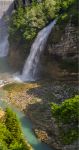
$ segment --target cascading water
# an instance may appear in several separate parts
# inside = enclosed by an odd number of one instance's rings
[[[0,33],[0,57],[3,57],[8,55],[8,51],[9,47],[8,37],[7,28],[5,27],[5,23],[2,19],[0,22],[0,30],[1,28]]]
[[[11,80],[12,76],[12,72],[13,72],[10,67],[8,63],[7,57],[9,48],[8,35],[8,27],[9,19],[13,9],[13,0],[0,0],[0,85],[1,85],[5,82]]]
[[[8,39],[8,20],[12,10],[12,4],[13,0],[0,0],[0,57],[4,57],[8,55],[9,44]]]
[[[35,81],[37,78],[37,72],[39,68],[38,69],[39,65],[38,66],[39,62],[40,56],[45,47],[48,37],[50,33],[56,22],[56,20],[55,20],[52,22],[46,27],[39,32],[31,48],[30,53],[25,63],[22,74],[20,77],[21,80],[24,81]],[[17,79],[18,81],[18,78]]]

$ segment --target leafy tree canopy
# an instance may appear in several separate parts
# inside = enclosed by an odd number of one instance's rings
[[[22,37],[23,38],[27,40],[32,40],[36,35],[39,31],[41,29],[51,22],[54,18],[56,18],[59,13],[61,13],[67,10],[70,6],[71,5],[76,1],[74,0],[43,0],[43,1],[39,3],[36,1],[32,1],[31,5],[26,6],[28,7],[23,7],[21,3],[21,5],[19,5],[18,9],[14,12],[11,19],[10,28],[10,34],[12,37],[19,32]]]

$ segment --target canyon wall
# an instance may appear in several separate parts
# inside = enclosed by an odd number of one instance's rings
[[[44,61],[44,66],[47,66],[43,68],[46,70],[45,71],[51,75],[53,78],[54,76],[61,77],[66,75],[75,76],[76,76],[78,71],[78,57],[79,59],[78,50],[78,42],[79,38],[78,40],[79,27],[72,24],[70,20],[65,26],[64,24],[60,26],[58,25],[56,25],[54,29],[53,29],[51,34],[48,40],[48,42],[45,50],[43,56],[44,56],[46,61]]]

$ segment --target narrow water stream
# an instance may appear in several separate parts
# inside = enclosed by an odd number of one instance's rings
[[[16,114],[21,124],[21,127],[25,138],[33,148],[33,150],[55,150],[51,148],[46,144],[40,141],[35,135],[32,129],[32,124],[30,120],[25,116],[25,114],[18,109],[14,107],[14,106],[10,104],[6,104],[6,102],[1,100],[0,101],[0,107],[5,108],[6,107],[10,107]]]
[[[8,36],[9,36],[8,31],[8,27],[10,18],[13,8],[13,0],[0,0],[0,83],[1,83],[7,80],[11,80],[10,79],[12,75],[12,71],[13,72],[10,67],[8,63],[7,57],[9,49],[9,45]]]

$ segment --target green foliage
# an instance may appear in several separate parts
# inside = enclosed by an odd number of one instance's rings
[[[29,6],[24,9],[21,7],[17,8],[19,9],[14,12],[16,13],[13,13],[11,21],[10,30],[10,35],[13,36],[19,31],[24,39],[29,40],[33,39],[36,35],[40,29],[41,29],[53,19],[55,18],[56,13],[56,9],[58,10],[58,7],[56,8],[56,1],[54,0],[48,0],[50,1],[45,0],[41,3],[38,3],[34,2]]]
[[[1,150],[5,148],[5,150],[7,149],[7,145],[11,137],[11,134],[6,127],[4,123],[2,123],[4,124],[0,123],[0,148]]]
[[[48,21],[48,22],[54,18],[55,18],[55,14],[58,9],[59,11],[59,7],[57,7],[57,1],[55,0],[48,0],[50,1],[46,0],[45,0],[43,4],[43,9],[46,17]]]
[[[23,39],[28,40],[32,40],[36,36],[39,31],[40,30],[44,27],[51,21],[55,18],[60,14],[62,14],[60,18],[60,20],[64,20],[63,21],[68,18],[67,13],[69,7],[77,1],[75,0],[43,0],[43,1],[39,3],[35,0],[33,1],[32,1],[31,5],[30,5],[26,7],[22,7],[22,4],[20,4],[18,5],[18,9],[14,12],[11,19],[10,28],[10,34],[11,38],[15,38],[15,34],[16,36],[18,32],[19,34]],[[63,17],[63,13],[65,13],[64,15]]]
[[[19,122],[17,119],[16,114],[14,112],[13,113],[11,109],[7,108],[5,114],[5,120],[4,122],[0,122],[0,150],[10,150],[8,149],[13,150],[29,150],[30,148],[23,138]]]
[[[19,121],[18,121],[15,113],[13,113],[11,109],[7,108],[6,111],[6,119],[5,123],[7,128],[11,133],[11,135],[15,138],[13,139],[17,139],[19,142],[21,138],[21,129],[20,128]]]
[[[79,11],[77,7],[78,7],[78,1],[76,0],[66,0],[62,1],[62,2],[60,6],[60,15],[58,19],[58,24],[62,26],[62,24],[67,24],[68,21],[71,17],[71,23],[75,25],[78,25],[78,21],[79,17],[78,19],[79,13]]]
[[[63,101],[61,105],[59,105],[52,103],[52,115],[56,117],[55,118],[59,121],[63,122],[64,123],[74,122],[78,122],[79,108],[78,109],[79,103],[79,96],[75,96],[74,98],[70,98],[70,99],[64,101],[64,103]]]
[[[61,5],[61,10],[64,11],[66,11],[69,7],[70,6],[77,0],[61,0],[60,7]]]
[[[53,118],[54,116],[56,120],[60,129],[60,136],[64,144],[69,144],[78,138],[78,127],[79,111],[79,97],[78,95],[74,97],[66,100],[64,102],[63,101],[61,105],[58,105],[54,103],[51,104],[52,114]],[[65,124],[66,128],[65,130],[64,126]]]
[[[63,23],[63,25],[67,24],[68,21],[70,17],[68,14],[69,13],[64,12],[66,13],[64,13],[61,15],[60,16],[57,21],[58,25],[61,25],[61,28]]]
[[[12,141],[14,142],[10,144],[10,149],[13,150],[28,150],[30,149],[26,146],[25,142],[24,144],[22,140],[22,142],[18,142],[16,139],[15,141]]]
[[[8,149],[6,145],[3,141],[0,141],[0,150],[8,150]]]

